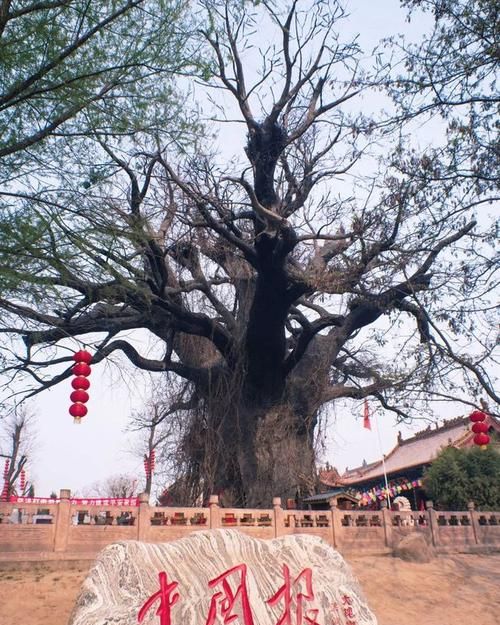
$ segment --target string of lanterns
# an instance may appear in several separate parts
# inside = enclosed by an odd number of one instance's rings
[[[420,479],[410,481],[405,481],[397,484],[391,483],[388,488],[380,486],[360,493],[359,505],[364,506],[376,501],[385,499],[388,496],[393,497],[405,491],[422,487],[422,480]]]
[[[469,416],[469,418],[472,423],[472,428],[471,428],[475,435],[473,439],[474,444],[480,446],[481,449],[486,449],[490,441],[490,437],[487,433],[490,427],[485,423],[486,415],[483,411],[475,410]]]
[[[145,474],[147,479],[150,479],[154,471],[155,465],[155,450],[153,449],[150,453],[149,458],[147,454],[144,455],[144,468]]]
[[[75,376],[70,383],[73,389],[70,398],[72,403],[69,409],[69,414],[74,417],[74,423],[80,423],[82,418],[87,414],[88,410],[85,405],[89,398],[87,391],[91,385],[87,378],[91,373],[90,363],[92,362],[92,356],[87,350],[80,350],[73,355],[73,359],[76,363],[72,368],[72,372]]]
[[[2,492],[0,498],[2,501],[6,501],[8,497],[9,493],[9,488],[8,477],[9,471],[10,461],[11,460],[7,459],[5,461],[3,474],[3,478],[4,482]]]
[[[20,493],[21,494],[23,494],[26,487],[26,474],[24,469],[22,469],[20,473],[19,485]]]

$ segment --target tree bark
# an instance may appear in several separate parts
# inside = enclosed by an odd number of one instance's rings
[[[294,380],[294,384],[289,383],[279,397],[274,393],[257,392],[252,385],[245,389],[245,380],[240,386],[237,379],[238,373],[234,371],[230,383],[219,380],[219,387],[216,391],[212,388],[203,402],[203,408],[194,412],[183,441],[182,448],[188,469],[184,474],[189,476],[184,497],[196,492],[196,484],[203,484],[204,498],[213,493],[218,494],[224,506],[269,507],[273,497],[279,496],[284,500],[313,493],[315,484],[315,465],[314,432],[317,422],[317,403],[310,400],[317,394],[307,392],[311,387]]]

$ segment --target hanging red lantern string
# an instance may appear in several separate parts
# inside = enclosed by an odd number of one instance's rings
[[[8,476],[9,468],[10,464],[10,460],[6,458],[4,466],[4,470],[3,474],[4,480],[6,480]]]
[[[74,418],[74,423],[80,423],[82,418],[87,414],[88,410],[84,404],[88,402],[90,396],[86,391],[90,388],[90,383],[87,378],[91,373],[90,363],[92,362],[92,355],[88,352],[84,350],[80,350],[73,355],[73,359],[76,363],[72,368],[72,372],[75,377],[71,382],[73,390],[70,396],[71,404],[69,412]]]
[[[481,447],[481,449],[486,449],[486,447],[490,441],[490,437],[487,434],[483,433],[479,433],[475,435],[473,440],[475,444]]]
[[[474,410],[469,416],[470,421],[475,422],[473,423],[485,421],[486,418],[486,414],[483,412],[478,410]]]
[[[146,479],[149,479],[151,475],[151,473],[150,462],[148,457],[145,453],[144,460],[144,470],[146,477]]]
[[[5,480],[2,492],[0,496],[0,499],[3,501],[7,501],[8,497],[9,487],[7,480]]]
[[[89,389],[90,385],[90,381],[85,377],[81,376],[77,376],[72,380],[71,384],[74,390],[83,390],[85,391]]]
[[[26,483],[26,476],[25,471],[23,468],[20,473],[20,487],[21,495],[23,494],[25,489]]]
[[[473,439],[473,443],[477,445],[482,449],[486,449],[490,441],[490,438],[487,433],[489,430],[488,424],[484,422],[486,418],[486,414],[483,412],[478,410],[474,410],[469,416],[470,421],[473,423],[471,430],[476,434]]]
[[[154,472],[155,464],[155,450],[153,449],[150,454],[150,472],[152,473]]]
[[[472,431],[476,434],[482,433],[487,434],[489,428],[487,424],[483,422],[474,422],[472,426]]]

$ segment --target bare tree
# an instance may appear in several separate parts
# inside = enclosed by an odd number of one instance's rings
[[[142,458],[144,463],[145,483],[143,492],[152,493],[153,480],[156,476],[161,483],[171,484],[179,474],[179,466],[182,462],[182,456],[179,452],[179,446],[182,436],[183,420],[177,417],[181,411],[191,409],[182,400],[182,390],[174,400],[171,387],[176,384],[174,380],[170,380],[170,392],[167,391],[167,385],[155,387],[155,395],[139,410],[133,413],[128,430],[138,435],[134,450],[135,455]],[[189,495],[185,494],[184,501],[192,499]]]
[[[84,192],[66,178],[55,192],[33,198],[22,229],[1,246],[2,262],[9,268],[0,297],[4,336],[22,337],[27,351],[4,369],[13,376],[26,372],[34,381],[33,393],[69,377],[69,356],[61,351],[44,357],[44,348],[68,344],[68,336],[93,346],[95,365],[121,351],[138,368],[183,379],[180,407],[166,409],[181,419],[179,476],[204,493],[223,492],[229,502],[268,506],[273,495],[290,496],[313,489],[315,469],[314,442],[319,417],[331,402],[341,399],[359,400],[370,396],[402,418],[422,409],[422,399],[449,397],[473,404],[471,394],[481,389],[498,402],[488,370],[493,348],[491,332],[485,331],[477,351],[466,349],[476,330],[465,322],[443,329],[442,314],[473,292],[481,299],[482,264],[469,261],[468,254],[488,240],[466,204],[451,204],[439,193],[422,198],[420,181],[387,164],[378,150],[377,126],[348,112],[362,91],[380,82],[362,76],[357,45],[342,42],[337,29],[344,12],[338,3],[311,2],[310,6],[263,3],[251,10],[228,2],[220,8],[209,8],[204,39],[213,56],[213,74],[208,86],[235,100],[239,121],[247,134],[244,163],[235,159],[221,167],[217,152],[176,153],[173,144],[152,151],[138,146],[127,154],[100,136],[100,145],[114,174]],[[255,75],[257,50],[251,43],[257,27],[274,28],[280,43],[261,50]],[[153,351],[135,347],[125,333],[138,328],[147,329],[156,342]],[[449,355],[457,347],[464,366]],[[376,156],[386,170],[373,170]]]
[[[117,474],[95,483],[85,489],[89,494],[89,496],[116,498],[130,498],[136,496],[138,492],[138,480],[136,476],[121,474]]]
[[[33,415],[24,406],[17,406],[10,410],[10,414],[4,415],[0,420],[0,458],[4,459],[3,489],[3,496],[17,495],[21,496],[26,495],[30,490],[32,483],[23,477],[28,468],[28,462],[31,454],[34,440],[33,423]]]

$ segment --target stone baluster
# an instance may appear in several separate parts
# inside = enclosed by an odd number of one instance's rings
[[[432,543],[435,548],[439,545],[439,532],[437,520],[437,515],[434,509],[432,501],[426,501],[426,506],[428,517],[428,522],[431,532]]]
[[[149,503],[149,493],[139,493],[139,504],[137,526],[137,536],[139,541],[147,541],[148,536],[150,531],[151,522],[150,518],[151,514]]]
[[[467,503],[467,507],[469,514],[470,518],[470,522],[472,527],[474,539],[475,544],[479,544],[479,534],[476,514],[475,511],[475,505],[472,501]]]
[[[272,501],[273,505],[274,527],[274,536],[277,537],[283,535],[284,521],[284,516],[283,509],[281,505],[281,497],[274,497]]]
[[[220,516],[219,498],[218,495],[210,495],[209,499],[209,503],[210,529],[219,528],[221,527]]]
[[[62,552],[67,550],[68,539],[71,523],[71,501],[70,503],[71,491],[68,489],[61,489],[59,498],[60,500],[57,507],[55,526],[54,547],[54,552]]]
[[[393,534],[392,519],[390,510],[388,508],[387,500],[383,500],[381,503],[382,523],[384,530],[385,546],[392,549],[393,545]]]
[[[332,544],[335,548],[340,549],[342,542],[342,531],[341,516],[339,513],[336,500],[330,498],[329,503],[331,518]]]

